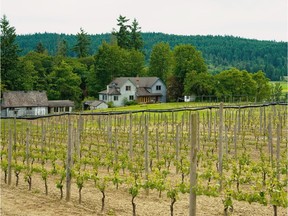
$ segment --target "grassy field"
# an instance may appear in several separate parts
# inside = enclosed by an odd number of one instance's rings
[[[271,83],[273,84],[280,83],[280,84],[282,87],[282,93],[287,93],[288,91],[288,82],[286,81],[272,81]]]
[[[143,104],[133,105],[129,106],[117,107],[107,109],[91,110],[93,111],[88,110],[84,112],[86,113],[93,112],[120,112],[125,111],[129,112],[130,111],[149,110],[170,110],[174,109],[193,108],[201,107],[214,106],[219,106],[220,103],[212,102],[213,103],[205,102],[169,102],[167,103],[161,103],[147,104]],[[243,104],[247,105],[247,102],[244,102],[240,103],[235,103],[231,104],[227,103],[224,103],[224,105],[243,105]]]

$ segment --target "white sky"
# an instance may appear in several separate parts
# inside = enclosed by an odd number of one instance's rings
[[[24,34],[44,32],[74,34],[80,31],[80,26],[89,34],[104,33],[111,32],[113,28],[117,28],[117,19],[120,14],[129,18],[131,22],[135,17],[138,22],[143,32],[159,32],[182,35],[230,35],[254,39],[265,40],[288,41],[287,22],[287,0],[144,0],[104,0],[100,1],[96,0],[1,0],[1,19],[5,13],[9,21],[10,25],[16,27],[16,34]]]

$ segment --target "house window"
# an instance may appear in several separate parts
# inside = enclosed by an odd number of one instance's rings
[[[126,86],[126,91],[131,91],[131,86]]]
[[[157,85],[156,88],[156,90],[161,90],[161,85]]]
[[[27,107],[27,110],[32,110],[32,107]]]
[[[134,95],[130,95],[129,98],[129,100],[134,100]]]
[[[103,95],[103,100],[107,100],[107,95]]]
[[[114,96],[114,101],[118,101],[118,96]]]

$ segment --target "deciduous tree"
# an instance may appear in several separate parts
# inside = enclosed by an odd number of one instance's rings
[[[196,48],[191,45],[179,45],[175,47],[173,52],[175,64],[173,70],[173,74],[177,82],[179,82],[179,85],[177,85],[180,89],[177,90],[178,92],[176,97],[183,97],[184,91],[184,80],[186,76],[187,73],[194,71],[196,71],[196,73],[206,73],[207,71],[207,67],[201,54],[201,52],[196,50]]]
[[[150,61],[148,75],[150,76],[154,76],[158,77],[165,82],[166,82],[168,76],[171,72],[172,64],[173,57],[172,59],[172,53],[170,49],[170,47],[168,43],[161,42],[153,46],[150,58]]]

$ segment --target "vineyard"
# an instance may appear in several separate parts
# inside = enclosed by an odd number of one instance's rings
[[[200,215],[198,210],[205,208],[210,203],[198,202],[198,198],[213,198],[221,201],[213,208],[216,215],[245,215],[245,209],[237,209],[236,203],[247,203],[251,206],[256,204],[271,210],[266,215],[286,215],[288,203],[287,198],[288,165],[287,152],[288,139],[287,134],[287,105],[231,107],[221,105],[213,107],[207,107],[197,110],[171,110],[70,114],[33,118],[1,119],[1,162],[2,182],[8,187],[26,185],[28,191],[38,190],[52,199],[65,201],[83,206],[87,211],[86,215],[170,215]],[[111,207],[111,203],[120,201],[119,192],[127,202],[124,208]],[[153,204],[156,208],[166,208],[165,214],[153,210]],[[148,203],[144,209],[142,201]],[[182,208],[178,208],[177,203],[181,203]],[[203,215],[213,215],[211,212]],[[265,215],[259,211],[259,215]]]

